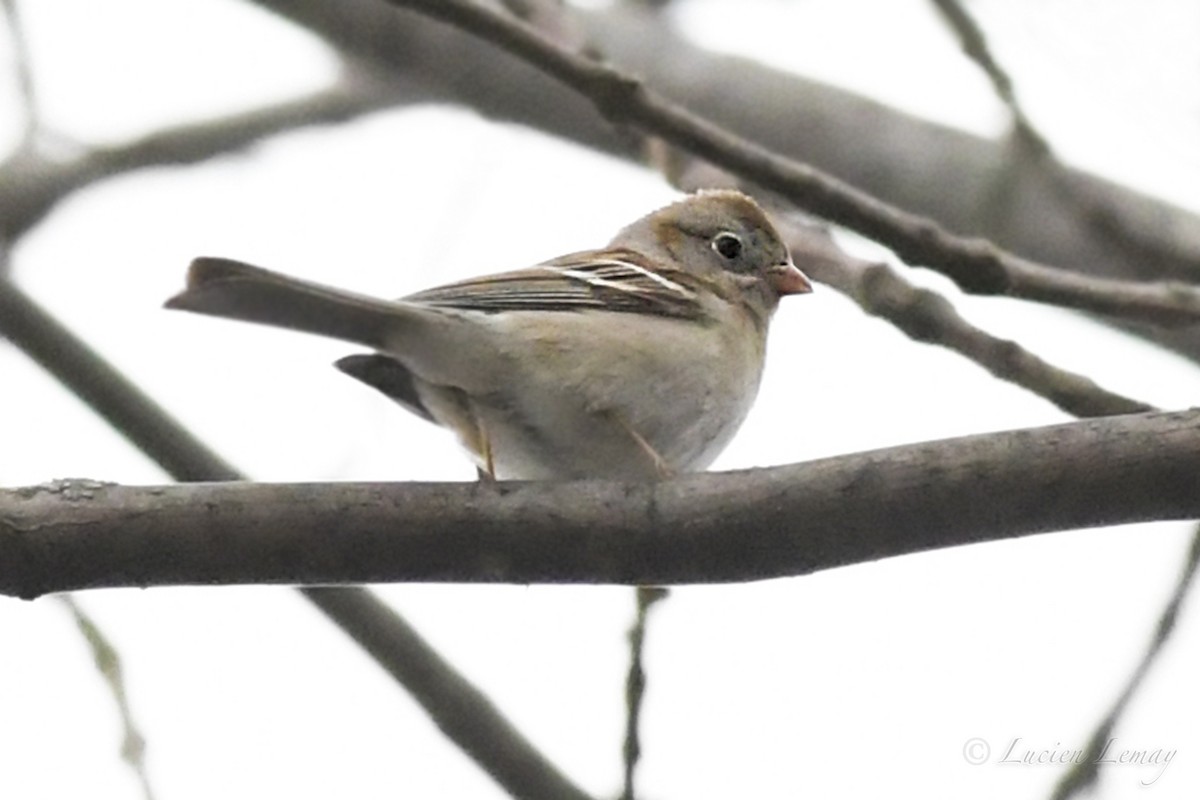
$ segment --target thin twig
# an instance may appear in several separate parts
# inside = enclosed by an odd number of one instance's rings
[[[250,111],[165,129],[124,144],[95,148],[67,161],[45,158],[28,146],[0,165],[0,235],[13,241],[43,218],[57,203],[75,191],[116,174],[154,166],[192,164],[245,147],[273,135],[306,126],[342,122],[394,104],[396,98],[369,81],[348,78],[336,86],[305,97]]]
[[[0,0],[0,4],[4,9],[13,55],[15,77],[24,115],[22,139],[26,144],[31,144],[35,139],[41,127],[40,105],[38,100],[32,65],[32,59],[17,0]]]
[[[523,59],[588,98],[604,116],[617,125],[633,125],[781,195],[805,209],[883,243],[908,263],[928,267],[949,276],[967,293],[1008,296],[1163,325],[1193,324],[1200,321],[1200,289],[1188,284],[1150,284],[1077,275],[1016,256],[987,241],[956,236],[940,228],[933,220],[901,210],[818,170],[754,144],[660,96],[629,75],[566,50],[511,15],[468,0],[388,0],[394,6],[410,8],[478,36]]]
[[[424,676],[421,685],[408,688],[452,741],[470,755],[513,796],[525,798],[586,797],[500,715],[478,691],[449,691],[467,685],[464,680],[451,673],[442,674],[447,665],[399,615],[387,609],[365,589],[331,591],[303,590],[302,594],[361,644],[369,634],[370,652],[380,666],[394,676]],[[13,340],[132,442],[180,481],[229,481],[242,476],[58,322],[7,281],[0,281],[0,334]],[[101,487],[84,482],[77,491],[68,491],[63,498],[84,499]],[[0,540],[10,541],[0,529]],[[170,558],[162,552],[155,559]]]
[[[120,657],[117,650],[92,617],[83,610],[71,595],[60,595],[57,599],[67,608],[79,630],[89,644],[96,666],[116,703],[124,732],[121,754],[135,774],[146,800],[153,800],[154,794],[145,765],[145,740],[134,720],[128,699]]]
[[[644,651],[648,616],[652,606],[669,596],[666,588],[641,586],[636,588],[636,614],[634,624],[629,632],[630,662],[626,682],[626,721],[625,736],[622,750],[624,769],[623,791],[620,800],[635,800],[635,773],[641,754],[640,729],[641,714],[646,686],[646,674],[644,668]]]
[[[605,481],[462,483],[207,484],[131,487],[68,481],[0,491],[0,593],[28,598],[55,591],[121,586],[274,583],[325,585],[395,582],[605,583],[636,585],[735,582],[787,576],[939,548],[1054,531],[1200,517],[1200,410],[1122,416],[915,444],[766,469],[688,475],[654,483],[632,484]]]
[[[509,12],[556,42],[562,47],[579,52],[595,53],[579,23],[578,16],[571,13],[561,0],[499,0]]]
[[[92,651],[95,662],[115,700],[124,730],[122,757],[134,772],[147,800],[153,800],[154,794],[144,765],[145,740],[133,719],[126,690],[118,652],[96,622],[81,609],[70,594],[62,594],[57,597],[69,610]],[[7,247],[0,246],[0,336],[11,341],[41,364],[55,348],[44,335],[55,332],[55,322],[23,295],[9,294],[15,288],[5,277],[9,253]],[[59,360],[49,356],[64,372],[63,378],[93,384],[102,391],[118,390],[124,378],[84,344],[76,339],[75,346]],[[126,409],[126,414],[113,421],[116,427],[129,423],[130,416],[144,413],[146,408],[136,403]],[[149,438],[156,448],[161,445],[161,430],[154,430]],[[72,358],[84,354],[84,359]]]
[[[770,195],[765,195],[731,175],[675,149],[653,141],[648,149],[651,162],[676,186],[688,192],[703,188],[736,188],[757,195],[770,211],[794,259],[809,276],[849,297],[869,314],[888,321],[914,341],[941,346],[972,360],[997,378],[1031,391],[1069,414],[1082,418],[1154,411],[1152,405],[1105,389],[1086,376],[1050,364],[1015,342],[995,336],[965,320],[946,297],[936,291],[914,286],[885,262],[872,262],[850,255],[834,240],[827,225],[817,222]]]
[[[997,337],[967,321],[944,296],[932,290],[914,286],[887,263],[858,260],[840,249],[823,226],[780,218],[780,224],[795,259],[811,277],[842,292],[870,314],[889,321],[913,340],[945,347],[977,363],[999,379],[1027,389],[1074,416],[1082,418],[1153,411],[1152,405],[1105,389],[1086,376],[1055,366],[1010,340]]]
[[[1092,735],[1086,748],[1073,767],[1060,779],[1051,796],[1052,800],[1067,800],[1093,788],[1099,777],[1101,755],[1110,744],[1112,734],[1132,699],[1143,683],[1175,630],[1180,610],[1189,594],[1200,562],[1200,528],[1193,535],[1189,551],[1172,595],[1159,618],[1154,635],[1147,649],[1117,698]]]
[[[957,36],[964,53],[984,71],[1000,100],[1009,108],[1019,140],[1037,157],[1050,155],[1050,148],[1046,140],[1034,127],[1018,101],[1013,81],[1007,72],[994,56],[987,38],[983,30],[959,0],[932,0],[934,5]]]

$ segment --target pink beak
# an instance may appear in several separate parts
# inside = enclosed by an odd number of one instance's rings
[[[812,292],[813,288],[811,281],[789,260],[781,264],[777,265],[769,270],[767,274],[768,281],[772,287],[780,296],[796,294],[803,294]]]

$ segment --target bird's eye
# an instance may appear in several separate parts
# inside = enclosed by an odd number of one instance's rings
[[[728,260],[735,260],[741,255],[743,248],[743,244],[740,238],[736,234],[725,232],[717,235],[712,241],[712,246],[715,251]]]

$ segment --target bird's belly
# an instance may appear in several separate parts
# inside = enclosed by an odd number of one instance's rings
[[[732,437],[741,418],[716,417],[711,411],[688,412],[686,408],[675,406],[688,423],[682,427],[679,418],[664,420],[622,412],[621,407],[602,411],[583,407],[569,408],[564,402],[535,422],[509,409],[481,409],[480,417],[497,479],[565,479],[598,478],[629,480],[653,479],[706,468]],[[635,422],[626,422],[626,416],[632,416]]]
[[[757,391],[762,361],[761,345],[756,350],[754,337],[725,337],[712,329],[657,320],[651,332],[638,331],[634,315],[622,315],[621,324],[573,331],[567,323],[543,334],[534,349],[536,364],[526,359],[513,377],[515,390],[496,398],[478,398],[480,418],[490,440],[497,477],[529,479],[602,478],[640,480],[705,469],[728,443],[743,420]]]

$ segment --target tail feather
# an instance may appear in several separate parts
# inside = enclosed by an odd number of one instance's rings
[[[334,365],[344,373],[378,390],[413,413],[431,422],[436,422],[435,418],[422,401],[411,371],[396,359],[380,354],[357,354],[341,358]]]
[[[406,307],[402,304],[381,300],[298,279],[230,259],[202,257],[194,260],[189,268],[185,290],[167,301],[165,307],[221,317],[276,326],[363,344],[375,348],[384,347],[388,335],[404,322]]]

